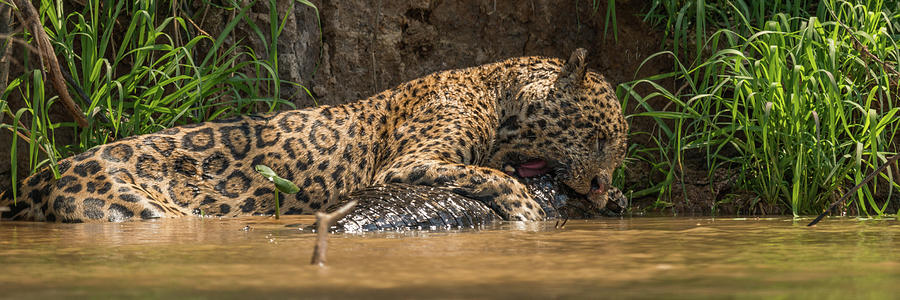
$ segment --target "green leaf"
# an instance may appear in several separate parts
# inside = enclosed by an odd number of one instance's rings
[[[277,175],[272,169],[267,166],[263,165],[256,165],[255,167],[256,171],[275,184],[276,188],[281,192],[287,194],[294,194],[299,192],[299,188],[292,182],[282,178]]]

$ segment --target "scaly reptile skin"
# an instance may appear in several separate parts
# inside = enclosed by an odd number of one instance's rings
[[[488,207],[482,203],[439,188],[404,184],[388,184],[374,186],[356,191],[348,196],[344,203],[354,200],[358,201],[357,206],[346,216],[338,221],[331,229],[335,232],[351,232],[421,230],[438,230],[480,227],[502,219]],[[547,220],[558,219],[585,219],[603,216],[619,216],[627,206],[627,200],[617,188],[610,188],[608,192],[610,200],[605,208],[597,208],[589,201],[577,195],[570,196],[559,190],[564,189],[549,174],[537,177],[521,179],[547,214]],[[330,211],[338,209],[334,207]]]

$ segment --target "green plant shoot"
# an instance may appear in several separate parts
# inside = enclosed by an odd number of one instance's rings
[[[273,182],[276,188],[275,197],[275,213],[276,219],[280,219],[280,209],[279,198],[278,193],[294,194],[299,192],[299,188],[295,184],[288,180],[282,178],[277,175],[270,167],[263,165],[256,165],[255,170],[270,181]]]

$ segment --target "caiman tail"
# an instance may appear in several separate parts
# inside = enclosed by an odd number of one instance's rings
[[[337,232],[353,232],[395,230],[447,229],[470,228],[483,226],[495,221],[501,220],[500,216],[482,203],[439,188],[402,184],[387,184],[373,186],[355,191],[346,198],[346,202],[357,200],[358,204],[348,215],[337,222],[333,230]],[[340,207],[336,205],[331,211]]]

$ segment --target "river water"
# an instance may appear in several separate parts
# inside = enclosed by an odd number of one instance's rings
[[[811,229],[788,218],[692,218],[642,217],[568,222],[563,229],[554,228],[554,223],[504,223],[483,229],[446,232],[401,232],[331,235],[328,255],[329,265],[324,268],[308,265],[316,235],[285,224],[310,223],[309,216],[290,217],[277,221],[261,217],[229,219],[188,218],[112,224],[56,224],[0,222],[0,298],[215,298],[469,298],[545,299],[550,298],[809,298],[832,299],[863,298],[896,298],[900,290],[900,222],[829,218]]]

